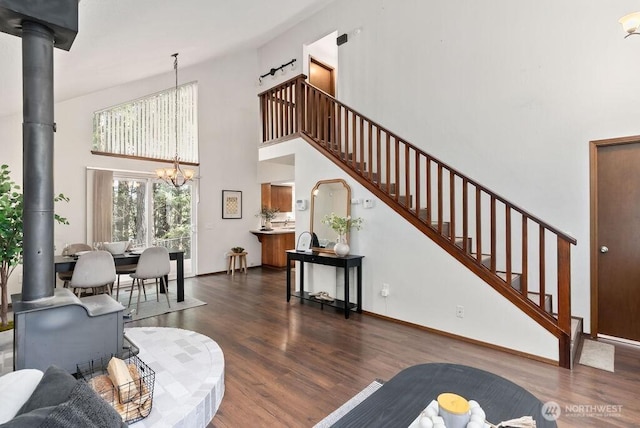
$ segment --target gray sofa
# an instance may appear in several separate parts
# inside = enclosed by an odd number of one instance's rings
[[[70,428],[74,427],[91,428],[120,428],[127,427],[119,414],[90,388],[86,382],[76,379],[65,370],[55,366],[50,366],[44,373],[26,401],[22,405],[12,419],[0,424],[0,428],[31,428],[35,427],[48,428]],[[18,378],[20,373],[16,373],[12,378]],[[5,389],[4,393],[11,393]]]

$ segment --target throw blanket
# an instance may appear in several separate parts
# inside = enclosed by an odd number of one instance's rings
[[[76,385],[72,390],[67,400],[54,408],[44,420],[40,426],[42,428],[67,428],[72,427],[95,428],[106,428],[110,427],[117,428],[126,427],[120,416],[107,402],[102,399],[83,381],[78,381]]]

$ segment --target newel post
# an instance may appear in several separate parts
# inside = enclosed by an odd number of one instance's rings
[[[260,109],[260,113],[262,128],[262,143],[266,142],[267,140],[268,126],[267,119],[266,96],[264,92],[259,95]]]
[[[559,366],[566,368],[570,368],[571,363],[570,358],[571,310],[571,271],[570,248],[570,242],[558,236],[558,325],[560,329],[564,334],[559,338]]]
[[[295,96],[296,118],[295,131],[299,133],[305,131],[304,120],[306,109],[306,102],[305,89],[304,82],[307,76],[301,75],[297,79],[295,85]]]

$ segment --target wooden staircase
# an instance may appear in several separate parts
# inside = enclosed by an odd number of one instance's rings
[[[263,143],[272,143],[300,137],[326,156],[377,197],[551,333],[558,338],[560,367],[571,368],[570,244],[576,245],[576,240],[553,227],[383,127],[306,82],[306,76],[300,75],[260,94]]]

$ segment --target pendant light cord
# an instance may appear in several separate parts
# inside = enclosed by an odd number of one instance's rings
[[[175,132],[175,148],[176,152],[175,154],[177,160],[178,156],[178,100],[178,52],[172,55],[174,58],[175,82],[175,120],[174,124]]]

